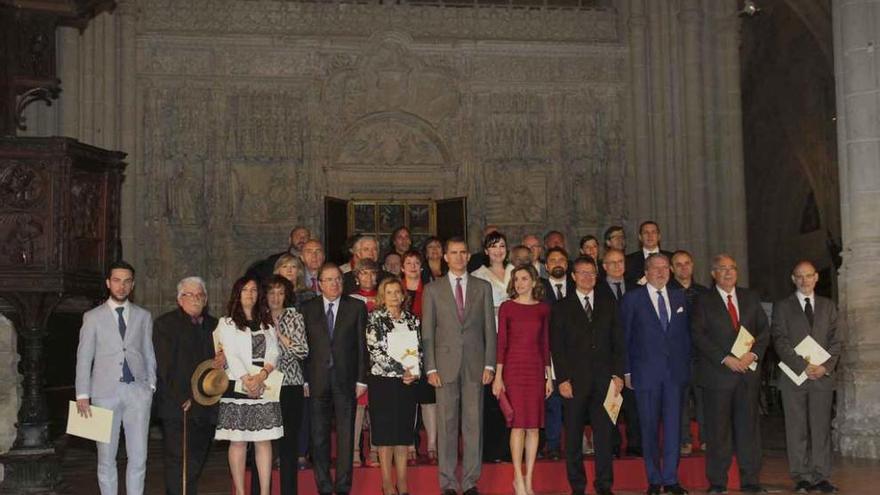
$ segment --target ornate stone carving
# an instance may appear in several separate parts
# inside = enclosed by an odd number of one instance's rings
[[[137,3],[142,13],[137,20],[140,32],[243,33],[269,35],[330,36],[342,34],[353,36],[368,36],[375,32],[392,31],[411,33],[414,38],[434,38],[506,40],[615,42],[620,39],[615,9],[553,9],[468,8],[434,6],[348,4],[265,1],[256,6],[251,3],[232,0],[145,0]]]
[[[418,129],[394,120],[385,120],[369,123],[356,129],[352,134],[348,136],[337,161],[340,165],[365,165],[364,170],[380,167],[387,170],[415,165],[419,166],[432,165],[443,166],[446,161],[436,143]]]

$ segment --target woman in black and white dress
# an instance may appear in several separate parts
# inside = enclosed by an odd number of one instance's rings
[[[220,320],[217,327],[220,347],[225,357],[227,374],[231,385],[220,402],[216,440],[230,440],[228,455],[235,493],[244,494],[246,442],[254,442],[256,463],[259,475],[261,495],[269,495],[272,463],[272,440],[282,437],[283,429],[280,403],[260,398],[265,390],[265,381],[277,364],[279,350],[275,330],[262,288],[256,278],[245,276],[235,282],[227,309],[229,314]],[[246,394],[234,392],[235,383],[241,381]]]
[[[379,284],[376,300],[376,309],[370,313],[366,329],[366,343],[370,359],[369,394],[372,442],[379,448],[379,461],[382,473],[383,495],[407,493],[406,471],[407,467],[407,450],[412,441],[417,403],[415,383],[420,375],[416,365],[406,367],[389,354],[389,334],[399,331],[415,332],[416,338],[420,343],[420,320],[403,308],[407,295],[400,280],[395,277],[388,277]],[[392,462],[396,465],[397,487],[396,492],[392,479]],[[420,361],[421,353],[419,348],[416,364]]]
[[[283,373],[283,379],[280,395],[280,402],[284,427],[284,435],[278,443],[280,462],[281,495],[297,495],[297,466],[298,440],[301,426],[304,401],[303,386],[303,361],[308,355],[308,346],[303,315],[295,308],[296,295],[293,284],[282,275],[274,275],[264,284],[269,309],[275,325],[280,351],[277,370]]]

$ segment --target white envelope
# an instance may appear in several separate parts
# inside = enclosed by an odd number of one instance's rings
[[[113,411],[92,405],[90,406],[91,414],[91,418],[85,418],[79,415],[75,401],[69,401],[69,411],[66,434],[72,435],[104,443],[109,443],[111,435],[113,415]]]
[[[277,369],[273,369],[264,382],[265,389],[260,398],[274,402],[279,402],[281,387],[283,382],[284,374]],[[237,380],[235,383],[234,391],[243,394],[247,394],[247,393],[241,380]],[[260,372],[262,368],[257,366],[252,365],[249,370],[249,374],[254,375]]]
[[[623,403],[623,398],[622,394],[617,392],[613,378],[610,382],[603,405],[611,420],[615,426]]]
[[[740,326],[738,334],[730,352],[738,358],[742,358],[746,353],[750,352],[755,342],[755,339],[749,331],[744,326]],[[748,368],[754,372],[757,368],[757,362],[753,362]]]
[[[812,337],[808,335],[794,348],[795,353],[803,358],[812,365],[820,365],[825,363],[831,356],[827,351],[818,344]],[[800,375],[796,375],[792,369],[783,362],[781,360],[778,364],[779,368],[797,385],[799,386],[808,379],[806,372],[802,372]]]
[[[402,327],[395,325],[395,330],[387,334],[388,348],[388,352],[390,357],[401,364],[405,369],[409,369],[411,374],[416,375],[420,375],[419,358],[419,345],[418,332],[409,330],[404,324]]]

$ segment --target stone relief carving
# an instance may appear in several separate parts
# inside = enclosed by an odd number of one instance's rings
[[[484,200],[486,215],[491,221],[504,224],[515,223],[538,223],[546,220],[547,208],[547,176],[542,170],[546,168],[546,164],[537,161],[515,160],[505,160],[496,162],[486,162],[482,165],[486,175],[486,196]]]
[[[236,164],[231,167],[232,175],[233,221],[237,224],[260,224],[284,222],[292,218],[295,211],[294,195],[295,183],[290,166],[286,164],[258,166]]]
[[[224,122],[226,139],[225,156],[238,161],[249,160],[263,162],[283,160],[289,163],[302,163],[303,155],[303,133],[305,114],[302,96],[296,92],[273,89],[263,89],[241,88],[227,96],[226,111]]]
[[[367,124],[357,129],[352,135],[348,136],[337,161],[340,164],[360,164],[387,167],[414,165],[443,165],[445,160],[442,152],[432,140],[417,129],[403,123],[392,120],[385,120]]]
[[[613,8],[553,10],[549,9],[461,8],[431,6],[395,5],[342,4],[330,3],[325,4],[283,1],[264,1],[256,9],[252,3],[231,0],[142,0],[137,3],[141,13],[138,19],[138,32],[242,33],[268,35],[331,36],[342,34],[353,36],[369,36],[376,32],[390,31],[407,32],[418,38],[556,41],[618,42],[620,38],[616,12]]]

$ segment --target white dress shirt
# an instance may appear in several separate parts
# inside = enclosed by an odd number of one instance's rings
[[[806,295],[800,292],[801,291],[796,291],[796,296],[800,304],[802,310],[806,310],[805,309],[806,298],[809,298],[815,314],[816,303],[815,294]]]
[[[671,305],[669,299],[669,293],[665,286],[657,289],[649,284],[647,286],[649,296],[654,308],[656,314],[660,319],[660,312],[658,303],[659,301],[658,292],[662,292],[667,313],[668,321],[671,321],[672,314]]]
[[[559,289],[562,295],[562,298],[565,298],[567,295],[567,281],[564,277],[560,279],[555,279],[551,277],[548,277],[548,280],[555,294],[557,288]]]
[[[590,305],[592,310],[595,310],[595,292],[596,291],[592,290],[588,293],[583,293],[580,289],[576,289],[576,293],[579,301],[582,306],[586,311],[585,298],[589,298]]]

